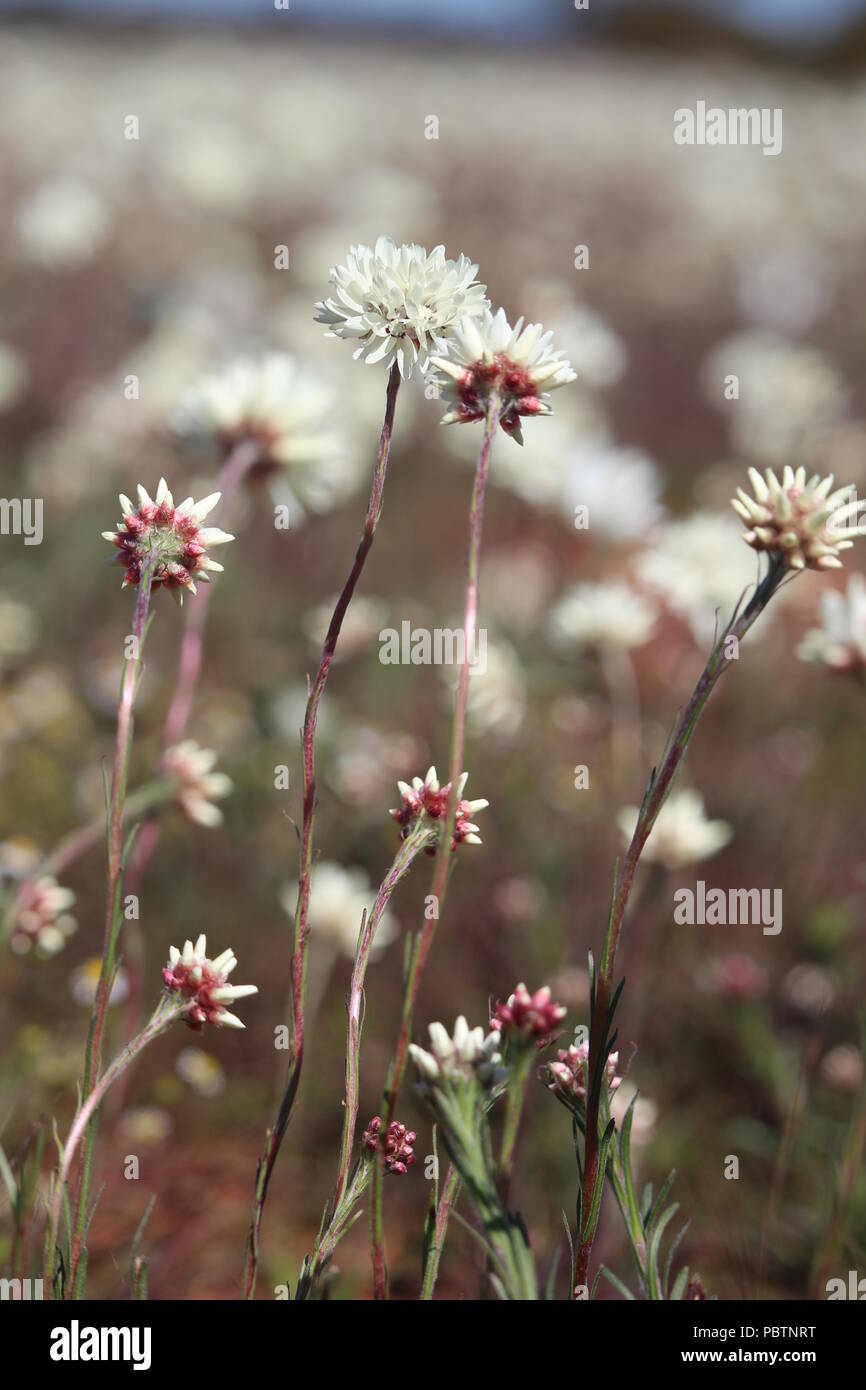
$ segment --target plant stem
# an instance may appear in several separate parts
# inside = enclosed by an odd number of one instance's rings
[[[54,1256],[64,1193],[74,1158],[83,1135],[107,1092],[133,1059],[150,1043],[167,1030],[172,1023],[186,1012],[189,1006],[188,1001],[174,1002],[163,998],[146,1027],[117,1056],[86,1096],[74,1119],[59,1162],[49,1216],[48,1237],[46,1242],[47,1262],[44,1274],[44,1288],[49,1299],[52,1292]],[[67,1285],[72,1285],[73,1278],[71,1270]]]
[[[336,1213],[348,1176],[357,1121],[361,1030],[361,1013],[366,972],[378,925],[394,891],[429,838],[429,830],[421,820],[401,844],[390,868],[379,888],[372,910],[363,922],[354,964],[347,1007],[348,1017],[344,1118],[338,1175],[330,1209]]]
[[[369,501],[362,534],[352,566],[334,610],[326,636],[318,669],[308,695],[302,737],[303,773],[303,804],[298,896],[293,929],[292,980],[292,1037],[286,1085],[274,1125],[267,1131],[265,1149],[257,1170],[253,1207],[247,1243],[244,1284],[244,1297],[251,1300],[255,1290],[261,1222],[269,1184],[298,1090],[303,1060],[305,990],[307,954],[307,919],[313,852],[313,834],[316,799],[314,752],[318,708],[336,649],[343,621],[372,546],[382,508],[400,376],[395,362],[388,375],[385,413]]]
[[[494,391],[489,400],[482,442],[477,463],[469,517],[469,540],[464,621],[464,660],[460,669],[452,727],[450,766],[450,792],[446,816],[435,861],[430,894],[434,901],[435,915],[426,916],[413,944],[407,975],[402,1016],[396,1051],[389,1070],[383,1101],[383,1126],[386,1130],[393,1118],[406,1065],[414,1009],[424,968],[432,943],[436,922],[444,904],[451,861],[451,843],[455,823],[459,781],[463,768],[471,657],[475,644],[478,608],[478,584],[485,498],[491,447],[499,422],[499,395]],[[373,1237],[374,1295],[380,1299],[385,1297],[385,1262],[382,1244],[382,1180],[383,1157],[379,1154],[379,1180],[374,1175],[372,1225]]]
[[[661,809],[669,793],[701,714],[718,680],[735,658],[739,644],[770,600],[786,574],[784,562],[774,558],[752,597],[739,616],[735,613],[715,645],[678,724],[660,768],[652,772],[635,829],[624,860],[617,873],[612,904],[596,987],[591,1023],[587,1076],[591,1079],[600,1074],[600,1053],[606,1042],[609,1005],[611,1001],[616,953],[624,917],[641,853]],[[589,1210],[599,1170],[599,1115],[600,1087],[590,1084],[587,1089],[584,1165],[582,1189],[582,1225]],[[595,1230],[578,1232],[574,1296],[576,1288],[587,1285]]]

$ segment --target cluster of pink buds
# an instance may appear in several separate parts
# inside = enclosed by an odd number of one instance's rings
[[[566,1050],[560,1050],[557,1054],[557,1061],[550,1064],[546,1071],[550,1078],[548,1085],[550,1089],[566,1098],[586,1101],[589,1045],[585,1042],[578,1045],[572,1045]],[[618,1062],[618,1052],[611,1052],[607,1058],[606,1069],[608,1089],[612,1093],[619,1087],[621,1079],[615,1075]]]
[[[196,593],[195,579],[209,582],[211,572],[222,571],[223,567],[207,555],[207,548],[231,541],[233,537],[218,528],[202,528],[201,523],[219,501],[221,493],[214,493],[196,504],[191,497],[176,506],[165,481],[161,479],[153,500],[142,486],[138,486],[138,506],[134,506],[128,497],[120,495],[122,518],[115,532],[103,532],[103,537],[117,548],[117,563],[125,568],[124,587],[139,585],[144,563],[148,560],[154,565],[150,587],[165,586],[180,600],[185,590]]]
[[[170,947],[168,964],[162,972],[165,986],[171,993],[178,993],[191,1001],[183,1020],[194,1030],[200,1031],[206,1022],[216,1026],[226,1026],[241,1029],[245,1026],[241,1020],[224,1008],[224,1004],[257,993],[257,987],[253,985],[228,985],[227,980],[237,963],[233,951],[229,948],[212,961],[206,957],[206,936],[202,933],[194,944],[187,939],[181,952],[175,946]]]
[[[369,1152],[375,1153],[381,1145],[384,1153],[384,1165],[387,1172],[404,1175],[415,1161],[413,1146],[417,1137],[415,1133],[396,1121],[390,1122],[384,1137],[380,1138],[381,1118],[376,1116],[369,1123],[362,1136],[362,1143]]]
[[[442,821],[446,817],[451,788],[451,783],[440,786],[435,765],[428,769],[425,779],[415,777],[410,785],[402,780],[397,783],[402,802],[398,808],[391,809],[390,813],[401,828],[401,837],[405,838],[421,817],[428,817],[433,821]],[[471,818],[490,804],[486,799],[464,800],[462,794],[468,779],[468,773],[464,772],[459,779],[457,791],[458,796],[451,849],[455,850],[459,843],[478,844],[482,843],[477,827]],[[427,853],[434,854],[436,849],[429,847]]]
[[[531,994],[521,981],[505,1003],[498,1003],[493,1011],[490,1027],[506,1035],[512,1032],[527,1040],[532,1039],[542,1042],[550,1037],[567,1013],[566,1008],[553,1002],[550,987],[544,987]]]

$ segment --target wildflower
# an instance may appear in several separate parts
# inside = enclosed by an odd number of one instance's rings
[[[820,602],[821,627],[807,632],[797,652],[800,659],[825,665],[838,672],[849,672],[866,667],[866,582],[862,575],[856,574],[850,578],[846,594],[831,590],[822,594]]]
[[[506,1002],[497,1004],[490,1024],[504,1034],[515,1032],[525,1039],[543,1039],[549,1036],[566,1015],[567,1009],[552,1002],[550,987],[543,987],[531,995],[524,983],[519,983]]]
[[[340,954],[354,961],[363,912],[369,912],[376,895],[367,873],[360,867],[345,868],[338,863],[322,860],[316,863],[311,871],[308,921],[314,942],[323,942]],[[372,956],[376,955],[397,935],[397,921],[387,910],[380,917],[372,948]],[[284,909],[291,917],[295,914],[297,898],[297,884],[292,884],[284,889],[281,900]]]
[[[410,1044],[410,1053],[419,1076],[421,1090],[429,1091],[431,1083],[444,1081],[467,1082],[476,1077],[483,1086],[492,1086],[506,1074],[501,1067],[500,1034],[493,1024],[488,1035],[480,1025],[470,1030],[464,1016],[459,1016],[456,1021],[452,1038],[440,1022],[429,1024],[430,1050],[425,1050],[414,1044]]]
[[[171,1134],[174,1124],[172,1117],[165,1109],[157,1106],[144,1105],[131,1108],[121,1116],[118,1126],[124,1138],[141,1145],[150,1145],[163,1142]]]
[[[863,1081],[864,1069],[863,1058],[860,1052],[854,1045],[842,1044],[834,1047],[823,1056],[820,1066],[821,1075],[828,1086],[836,1090],[857,1092]]]
[[[207,555],[207,548],[235,539],[218,528],[202,528],[200,524],[220,500],[220,493],[215,493],[196,503],[189,497],[176,507],[165,480],[161,479],[153,500],[139,484],[137,508],[123,493],[119,498],[123,516],[115,532],[103,532],[103,537],[118,549],[117,562],[126,569],[123,587],[139,585],[143,561],[151,559],[156,563],[150,584],[154,589],[163,584],[181,601],[184,590],[196,593],[195,578],[209,582],[211,572],[221,572],[223,567]]]
[[[226,774],[213,771],[217,758],[216,752],[199,746],[194,740],[185,740],[179,744],[169,748],[163,754],[162,767],[166,774],[177,782],[177,800],[187,817],[198,824],[209,827],[222,823],[222,812],[212,802],[229,794],[234,786]]]
[[[373,249],[363,244],[350,247],[345,266],[334,266],[329,274],[336,295],[316,304],[316,321],[327,325],[328,336],[358,340],[353,357],[390,367],[395,359],[401,376],[407,380],[419,359],[424,372],[431,349],[443,352],[458,320],[480,316],[488,307],[486,287],[476,281],[478,266],[462,255],[455,261],[448,259],[441,244],[430,252],[416,244],[398,246],[387,236],[379,236]]]
[[[739,1001],[758,998],[766,994],[768,986],[768,973],[748,955],[741,953],[729,953],[712,962],[706,973],[705,984],[710,991],[726,999]]]
[[[194,444],[215,443],[225,455],[238,444],[248,440],[258,448],[247,476],[252,482],[268,482],[276,500],[294,501],[298,511],[322,511],[337,504],[354,489],[358,472],[334,423],[335,393],[316,375],[301,367],[295,358],[285,353],[268,353],[259,358],[241,357],[231,362],[221,371],[206,377],[183,394],[172,421],[174,431]]]
[[[403,781],[398,781],[397,785],[401,795],[401,805],[397,808],[391,809],[390,814],[401,827],[401,838],[405,838],[419,819],[425,816],[437,822],[446,816],[451,789],[451,782],[441,787],[435,766],[430,766],[424,780],[415,776],[411,785]],[[489,806],[487,799],[463,800],[462,794],[468,779],[468,772],[463,772],[460,777],[457,790],[458,797],[451,849],[455,850],[459,843],[478,844],[482,843],[477,827],[470,818]]]
[[[657,611],[652,603],[638,594],[625,583],[577,584],[567,591],[554,608],[550,618],[549,629],[552,638],[559,646],[588,644],[600,647],[628,650],[644,645],[652,636],[657,620]]]
[[[589,1048],[588,1041],[557,1052],[557,1059],[542,1070],[548,1088],[567,1101],[571,1099],[586,1101]],[[608,1055],[605,1070],[609,1092],[613,1093],[619,1087],[621,1080],[616,1074],[619,1052],[613,1052]]]
[[[806,468],[785,466],[781,483],[772,469],[767,469],[763,477],[755,468],[748,469],[754,495],[750,496],[741,487],[731,505],[749,528],[742,536],[753,549],[781,557],[791,570],[841,568],[840,551],[851,548],[853,537],[863,533],[861,526],[846,524],[858,513],[859,505],[853,485],[848,485],[833,491],[833,475],[821,479],[817,473],[807,481]]]
[[[392,1121],[386,1130],[384,1138],[380,1137],[381,1118],[376,1116],[369,1123],[362,1136],[362,1143],[369,1152],[375,1153],[380,1144],[384,1152],[384,1165],[387,1172],[403,1175],[415,1161],[413,1146],[417,1137],[415,1133],[396,1121]]]
[[[579,508],[583,508],[587,524],[593,532],[619,543],[642,538],[665,518],[665,509],[660,499],[665,479],[653,457],[638,448],[615,446],[602,435],[574,443],[561,461],[557,501],[563,516],[574,527]]]
[[[175,1065],[176,1072],[193,1090],[203,1097],[212,1098],[220,1094],[225,1086],[225,1075],[219,1062],[199,1047],[183,1048],[177,1058]]]
[[[667,869],[676,869],[712,856],[732,840],[733,828],[723,820],[711,821],[707,819],[703,799],[698,791],[691,789],[673,790],[663,805],[653,826],[643,852],[643,860],[661,862]],[[622,809],[616,816],[625,844],[630,843],[639,815],[638,808],[631,806]]]
[[[442,424],[471,422],[485,418],[492,392],[499,392],[499,418],[502,428],[519,443],[523,442],[520,420],[523,416],[548,415],[552,413],[546,398],[551,390],[575,380],[576,375],[562,352],[551,349],[552,332],[544,333],[541,324],[528,324],[524,329],[522,317],[511,327],[502,308],[494,316],[487,307],[480,319],[464,318],[456,330],[447,356],[432,355],[431,360],[437,369],[433,380],[452,407],[443,418]]]
[[[729,612],[748,586],[755,584],[755,558],[739,543],[741,532],[733,517],[699,510],[691,516],[675,519],[661,525],[653,536],[652,545],[638,555],[636,566],[637,577],[652,590],[660,594],[669,608],[688,623],[695,638],[701,644],[712,641],[719,621],[719,610]],[[763,614],[763,623],[772,614]]]
[[[72,972],[70,979],[70,987],[73,998],[79,1005],[91,1007],[95,999],[102,968],[102,960],[99,956],[90,958]],[[117,1005],[125,1001],[129,992],[129,981],[127,972],[121,966],[115,970],[107,1003],[111,1005]]]
[[[211,962],[206,955],[206,936],[202,933],[193,944],[189,939],[185,943],[182,952],[172,945],[169,951],[169,962],[163,971],[163,981],[169,992],[178,993],[191,1002],[183,1018],[192,1029],[200,1030],[206,1022],[219,1026],[244,1028],[242,1021],[224,1008],[223,1004],[258,993],[255,985],[228,985],[227,980],[237,963],[233,950],[227,949]]]
[[[25,954],[33,948],[41,955],[54,955],[62,949],[67,939],[77,929],[77,922],[68,910],[76,900],[72,891],[59,885],[53,876],[46,875],[22,885],[15,905],[9,946],[18,954]]]

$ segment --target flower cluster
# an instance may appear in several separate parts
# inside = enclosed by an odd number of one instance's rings
[[[369,1123],[362,1136],[362,1143],[370,1153],[374,1153],[381,1146],[384,1153],[384,1165],[387,1172],[399,1175],[405,1174],[415,1161],[415,1156],[413,1146],[417,1138],[416,1133],[395,1120],[390,1123],[383,1138],[380,1133],[381,1127],[381,1118],[376,1116]]]
[[[162,757],[162,767],[166,774],[177,782],[177,801],[189,819],[203,826],[211,827],[222,823],[222,813],[212,802],[226,796],[231,792],[233,784],[226,774],[213,771],[218,755],[212,750],[200,747],[194,740],[186,740],[167,749]]]
[[[553,1003],[550,988],[545,986],[531,995],[524,983],[519,983],[506,1002],[496,1004],[491,1020],[491,1028],[505,1034],[513,1033],[524,1039],[544,1040],[550,1036],[568,1012],[563,1006]]]
[[[479,319],[465,317],[455,331],[447,356],[433,354],[431,361],[437,369],[433,381],[451,406],[441,423],[465,423],[485,419],[493,392],[499,395],[499,423],[505,432],[522,445],[521,417],[552,414],[546,397],[550,391],[575,380],[577,376],[562,352],[551,349],[552,332],[544,332],[541,324],[524,324],[522,316],[512,328],[501,308],[494,316],[488,308]]]
[[[588,1041],[577,1045],[572,1045],[566,1050],[558,1051],[556,1061],[549,1064],[546,1070],[548,1088],[566,1100],[586,1101],[589,1048]],[[616,1076],[618,1061],[618,1052],[613,1052],[608,1055],[605,1069],[607,1078],[608,1089],[612,1094],[619,1086],[622,1079]]]
[[[54,877],[47,875],[22,884],[14,909],[10,940],[10,947],[18,954],[25,954],[33,948],[42,955],[54,955],[62,949],[68,937],[76,931],[77,923],[67,910],[75,903],[75,893],[59,885]]]
[[[185,1020],[190,1027],[198,1031],[205,1023],[242,1029],[245,1025],[236,1016],[225,1009],[223,1004],[258,993],[255,985],[228,985],[227,980],[237,963],[233,951],[229,948],[212,961],[206,957],[206,936],[202,933],[193,944],[189,939],[185,942],[182,953],[175,946],[170,947],[168,964],[163,971],[163,981],[168,991],[180,994],[190,1001]]]
[[[183,591],[196,592],[195,579],[210,582],[210,573],[224,569],[207,555],[207,548],[235,539],[218,528],[202,528],[201,523],[220,500],[220,494],[215,492],[198,503],[188,498],[176,506],[165,480],[160,479],[155,498],[151,499],[144,487],[138,486],[138,507],[122,494],[119,499],[123,516],[115,532],[103,532],[103,538],[111,542],[119,551],[115,561],[125,569],[123,587],[139,585],[143,564],[149,560],[154,566],[151,581],[152,589],[163,585],[182,601]]]
[[[856,574],[850,579],[846,594],[831,590],[821,595],[821,627],[806,633],[797,653],[802,660],[825,665],[834,671],[849,673],[866,669],[866,582],[862,575]]]
[[[406,838],[413,826],[424,816],[433,821],[440,821],[446,816],[451,789],[451,783],[440,786],[435,765],[428,769],[425,779],[415,777],[411,785],[403,781],[397,783],[401,798],[400,807],[390,809],[390,814],[401,828],[401,837]],[[478,844],[482,843],[477,827],[471,819],[477,812],[488,807],[489,803],[486,799],[464,800],[462,794],[468,779],[468,773],[464,772],[459,779],[457,791],[458,796],[451,849],[455,850],[459,843]]]
[[[475,1078],[485,1087],[494,1086],[506,1073],[501,1066],[501,1035],[492,1026],[488,1035],[481,1026],[470,1029],[464,1016],[458,1016],[452,1037],[440,1022],[429,1024],[430,1050],[426,1050],[414,1044],[410,1044],[410,1053],[419,1076],[421,1091],[429,1091],[432,1084],[444,1081],[467,1082]]]
[[[732,506],[749,527],[743,537],[753,549],[781,557],[791,570],[841,568],[840,551],[851,548],[855,536],[863,533],[861,526],[848,524],[861,507],[851,485],[833,491],[833,475],[821,479],[817,473],[807,480],[806,468],[785,466],[781,482],[771,468],[763,476],[754,468],[748,469],[754,497],[739,488],[737,499],[732,499]]]
[[[345,266],[332,267],[330,277],[336,295],[316,304],[316,321],[327,325],[328,335],[358,341],[354,355],[370,364],[381,363],[388,368],[395,360],[401,376],[408,379],[420,358],[423,372],[430,350],[444,351],[456,321],[479,316],[487,309],[486,287],[476,281],[478,266],[462,255],[455,261],[446,258],[443,245],[429,253],[417,244],[397,246],[389,237],[379,236],[374,248],[364,245],[351,246]]]

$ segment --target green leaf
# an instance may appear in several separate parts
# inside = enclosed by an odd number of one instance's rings
[[[666,1209],[657,1222],[649,1243],[647,1263],[648,1287],[648,1295],[651,1300],[657,1301],[663,1298],[659,1275],[658,1260],[662,1236],[667,1225],[679,1208],[676,1202]]]
[[[599,1275],[603,1275],[621,1295],[625,1299],[629,1301],[636,1301],[634,1295],[622,1281],[606,1266],[602,1265],[599,1270]]]
[[[670,1173],[661,1188],[649,1212],[645,1225],[648,1237],[658,1219],[664,1203],[672,1188],[676,1175],[675,1168]]]
[[[677,1250],[691,1222],[687,1221],[676,1236],[671,1244],[666,1261],[663,1281],[665,1298],[668,1297],[668,1289],[673,1260]]]
[[[688,1266],[684,1266],[678,1275],[670,1294],[671,1301],[682,1301],[685,1290],[688,1282],[689,1274]]]
[[[562,1216],[570,1254],[570,1296],[573,1291],[575,1270],[575,1257],[573,1240],[566,1212],[563,1209]]]

